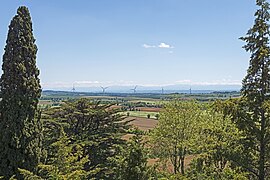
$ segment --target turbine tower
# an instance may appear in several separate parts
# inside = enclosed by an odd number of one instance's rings
[[[163,86],[161,90],[162,94],[164,94],[164,90]]]
[[[192,90],[190,86],[189,93],[192,94]]]
[[[108,87],[102,87],[101,85],[102,93],[105,94],[106,89],[110,88]]]
[[[133,91],[133,93],[136,93],[137,85],[132,89],[129,89]]]
[[[73,89],[71,89],[73,93],[75,92],[75,88],[74,83],[72,88]]]

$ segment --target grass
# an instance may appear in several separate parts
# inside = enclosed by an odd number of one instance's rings
[[[127,115],[128,112],[129,114],[129,116],[134,117],[140,117],[147,118],[147,115],[150,114],[150,118],[152,119],[156,119],[155,115],[159,113],[155,112],[152,112],[140,111],[126,111],[121,113],[125,114],[123,115]]]

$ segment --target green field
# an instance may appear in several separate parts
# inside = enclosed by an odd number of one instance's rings
[[[160,114],[156,112],[152,112],[138,111],[124,111],[126,112],[121,112],[121,114],[126,115],[129,113],[129,116],[134,117],[140,117],[147,118],[147,115],[150,114],[150,118],[152,119],[156,119],[156,114]]]

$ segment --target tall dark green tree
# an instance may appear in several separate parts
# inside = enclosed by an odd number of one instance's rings
[[[10,24],[5,48],[5,52],[3,56],[3,63],[2,67],[3,73],[0,80],[1,90],[1,98],[0,108],[1,112],[0,127],[0,174],[8,178],[13,175],[18,174],[18,168],[22,168],[27,170],[34,171],[40,160],[42,154],[41,141],[42,138],[41,133],[42,128],[39,118],[37,117],[38,111],[38,100],[41,95],[41,90],[40,81],[38,77],[39,71],[36,65],[36,60],[37,48],[33,34],[32,24],[30,14],[28,8],[24,7],[19,7],[15,16],[12,20]]]
[[[269,67],[270,63],[269,34],[269,25],[268,23],[270,18],[269,9],[269,3],[265,0],[256,0],[256,3],[259,8],[255,14],[255,22],[252,28],[248,32],[245,37],[239,38],[248,43],[242,48],[251,53],[250,60],[250,64],[246,76],[243,80],[243,86],[241,91],[243,96],[244,102],[242,105],[242,110],[248,113],[239,119],[239,127],[246,133],[246,138],[243,143],[246,151],[246,156],[250,158],[246,164],[246,168],[256,176],[259,180],[263,180],[270,176],[267,173],[267,168],[269,168],[270,158],[270,118],[267,112],[266,103],[269,99],[270,87],[270,71]]]
[[[48,130],[46,134],[46,146],[52,142],[53,142],[55,137],[59,136],[55,128],[50,128],[52,127],[63,126],[65,132],[70,139],[71,144],[78,144],[82,147],[83,157],[88,157],[88,161],[84,164],[84,169],[86,172],[90,172],[87,178],[90,179],[114,179],[116,172],[112,169],[116,167],[115,160],[121,152],[122,148],[127,142],[121,137],[126,134],[129,127],[128,122],[130,121],[125,121],[123,116],[118,113],[120,111],[111,108],[111,105],[104,105],[99,102],[92,102],[88,99],[80,99],[73,102],[67,102],[59,108],[55,108],[47,112],[47,116],[44,119],[44,127]],[[55,156],[55,151],[48,146],[48,158]]]

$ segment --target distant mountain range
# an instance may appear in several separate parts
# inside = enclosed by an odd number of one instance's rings
[[[137,94],[138,93],[162,93],[162,87],[164,93],[190,93],[190,88],[192,93],[209,93],[215,91],[239,91],[241,87],[240,85],[190,85],[192,86],[188,85],[181,84],[179,85],[157,86],[142,86],[138,85],[136,89]],[[108,93],[132,93],[135,86],[109,86],[106,90],[105,92]],[[99,87],[76,87],[75,85],[75,91],[78,92],[84,92],[101,93],[103,88]],[[59,88],[48,88],[43,90],[65,91],[72,91],[72,87],[68,88],[61,88],[57,87]]]

